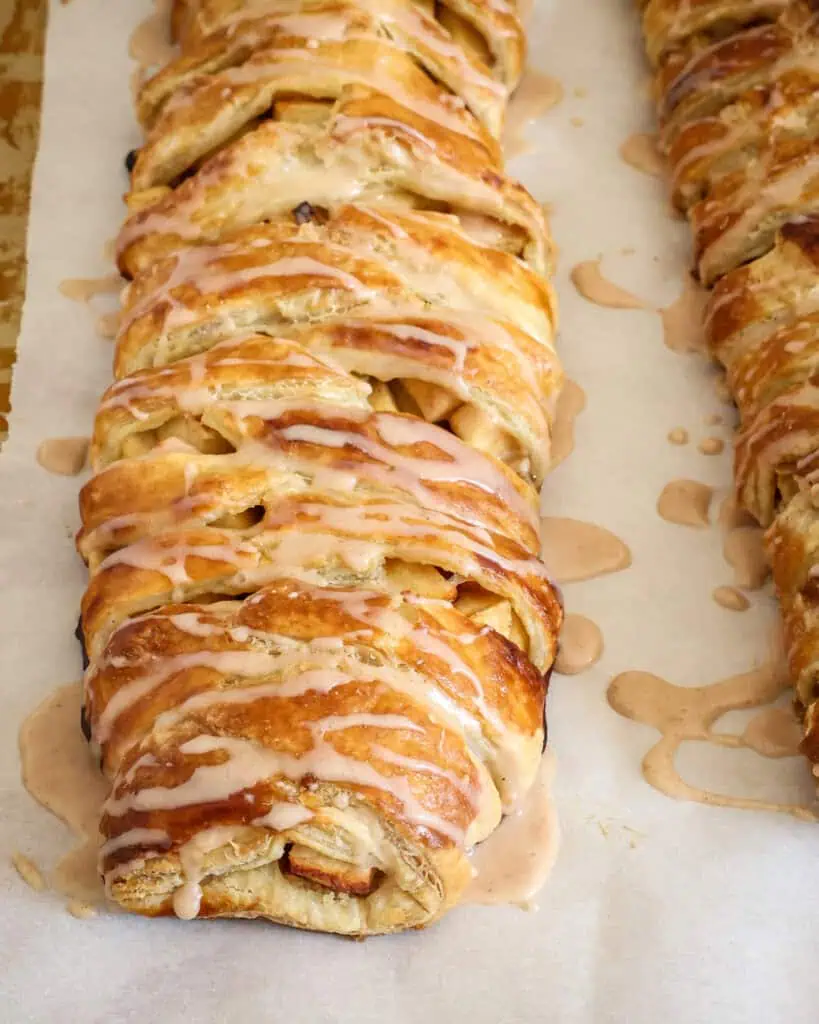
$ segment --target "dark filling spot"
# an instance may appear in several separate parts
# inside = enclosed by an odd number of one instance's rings
[[[297,224],[301,225],[302,224],[308,223],[313,220],[315,211],[310,203],[305,201],[298,205],[293,211],[293,216]]]
[[[88,668],[89,662],[84,636],[81,619],[79,619],[75,631],[75,636],[79,642],[81,650],[82,662],[82,666],[84,671]]]
[[[547,705],[548,704],[548,700],[544,703],[543,724],[544,737],[542,750],[545,751],[548,741]],[[544,685],[547,696],[553,671],[553,664],[543,675]]]
[[[87,742],[91,742],[91,728],[88,719],[85,706],[81,706],[80,719],[80,724],[82,732]]]
[[[133,171],[138,155],[138,150],[134,149],[127,153],[124,162],[126,170],[129,174]]]
[[[82,622],[80,618],[75,629],[75,635],[80,644],[82,660],[83,670],[87,669],[89,662],[82,627]],[[85,706],[83,705],[80,712],[80,723],[81,729],[86,741],[90,742],[91,738],[91,731],[90,724],[87,717]]]

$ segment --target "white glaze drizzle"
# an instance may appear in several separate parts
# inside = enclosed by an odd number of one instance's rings
[[[313,747],[300,756],[272,750],[246,739],[201,735],[185,742],[179,749],[182,754],[207,754],[213,752],[224,752],[229,756],[222,763],[198,765],[186,781],[175,787],[151,787],[109,798],[104,807],[104,812],[115,818],[133,810],[166,810],[226,799],[271,777],[281,775],[296,781],[309,774],[326,781],[373,788],[391,796],[402,806],[404,814],[414,826],[438,832],[460,846],[464,843],[464,830],[442,816],[430,810],[417,798],[405,777],[380,773],[371,765],[342,754],[325,739],[325,732],[345,728],[338,720],[330,718],[326,729],[323,719],[311,724]],[[378,728],[401,730],[418,726],[402,716],[377,716]]]

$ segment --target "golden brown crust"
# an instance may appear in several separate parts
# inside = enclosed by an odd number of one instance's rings
[[[764,526],[771,523],[778,508],[784,506],[797,491],[819,447],[819,389],[811,379],[785,390],[759,411],[738,436],[736,443],[735,471],[738,496],[743,506]]]
[[[526,47],[523,29],[514,4],[505,0],[449,0],[434,9],[434,17],[448,43],[464,50],[470,57],[486,66],[492,76],[512,91],[522,75]],[[246,0],[174,0],[172,19],[175,36],[187,50],[222,27],[240,24],[249,17],[280,12],[286,6],[278,0],[258,0],[244,9]],[[394,14],[402,9],[384,0],[379,0],[371,6],[375,15]],[[433,5],[418,4],[419,8],[433,18]],[[300,10],[309,10],[317,5],[309,1],[300,5]]]
[[[730,368],[737,353],[760,344],[776,331],[793,326],[803,317],[819,310],[819,219],[809,216],[800,222],[787,224],[779,231],[773,248],[765,255],[725,275],[715,284],[706,317],[706,333],[710,349],[723,364]]]
[[[291,212],[302,204],[333,209],[354,197],[378,203],[385,190],[435,208],[445,207],[455,214],[485,218],[507,236],[507,244],[541,273],[551,265],[543,212],[521,186],[491,169],[469,140],[401,108],[389,98],[354,88],[339,100],[326,127],[267,120],[205,162],[192,176],[130,216],[119,237],[119,266],[127,277],[147,267],[164,244],[215,243],[230,231]]]
[[[451,34],[437,19],[410,0],[382,0],[370,10],[339,0],[313,0],[296,12],[285,4],[277,12],[272,4],[267,13],[257,13],[237,23],[231,23],[188,45],[182,54],[144,84],[137,99],[138,116],[145,129],[152,128],[160,112],[174,95],[200,82],[242,67],[262,50],[285,46],[312,49],[316,43],[337,42],[352,38],[387,42],[406,51],[423,70],[461,99],[495,137],[499,136],[509,89],[472,50],[453,44]]]
[[[670,140],[668,152],[669,165],[672,177],[672,200],[680,210],[686,211],[695,203],[703,199],[722,177],[745,165],[760,160],[772,138],[815,138],[819,103],[819,73],[815,59],[791,65],[772,81],[765,81],[742,93],[715,112],[687,122]]]
[[[468,412],[494,423],[506,442],[498,454],[522,475],[540,481],[548,467],[550,419],[540,397],[523,373],[535,369],[555,394],[558,381],[544,359],[539,367],[524,347],[516,366],[514,340],[506,350],[491,347],[492,332],[482,335],[457,323],[421,317],[396,318],[345,320],[295,333],[294,341],[263,338],[238,342],[245,350],[238,356],[237,345],[226,341],[203,354],[176,363],[173,369],[146,370],[118,382],[104,397],[95,432],[95,447],[102,465],[112,457],[103,451],[114,441],[121,453],[123,439],[151,432],[150,447],[157,442],[152,433],[175,417],[207,419],[207,425],[234,443],[245,431],[236,421],[246,417],[276,420],[275,403],[268,417],[264,400],[286,399],[321,400],[322,386],[341,399],[349,395],[351,372],[389,383],[400,398],[424,400],[423,387],[436,389],[425,418],[442,423],[455,421],[454,432],[459,433],[459,413]],[[341,379],[323,364],[325,358],[349,371]],[[254,402],[240,403],[250,393]]]
[[[644,5],[643,18],[643,29],[648,56],[655,67],[666,54],[684,45],[692,36],[713,40],[732,35],[745,26],[753,22],[774,21],[786,8],[789,0],[647,0]]]
[[[819,699],[819,589],[817,585],[817,566],[819,562],[819,518],[813,484],[807,483],[776,518],[766,538],[777,594],[783,610],[786,649],[791,676],[793,680],[798,703],[805,714],[810,713],[806,754],[817,762],[816,703]]]
[[[816,343],[819,332],[819,314],[815,313],[803,317],[761,338],[757,344],[738,352],[728,368],[728,382],[744,420],[749,422],[764,408],[785,392],[812,377],[819,371],[819,354]]]
[[[258,916],[299,927],[359,936],[425,926],[458,902],[471,876],[468,854],[525,795],[534,781],[545,737],[544,703],[563,613],[560,596],[539,558],[538,485],[548,469],[550,432],[562,374],[554,349],[557,309],[547,279],[552,249],[542,209],[522,187],[503,174],[498,141],[506,95],[521,73],[522,37],[516,11],[503,0],[451,0],[433,9],[402,0],[353,7],[343,1],[176,0],[171,15],[181,54],[141,89],[137,107],[148,138],[135,159],[118,264],[128,279],[112,384],[101,400],[92,442],[93,477],[82,490],[77,545],[91,572],[82,607],[82,632],[91,662],[85,677],[85,719],[112,790],[103,810],[101,866],[110,896],[127,909],[150,916]]]
[[[83,526],[78,536],[78,548],[93,568],[110,552],[172,525],[217,525],[225,516],[238,517],[251,508],[256,516],[286,493],[301,493],[319,486],[326,492],[380,494],[435,508],[510,537],[536,554],[539,546],[534,490],[496,459],[475,454],[469,446],[439,427],[420,424],[415,416],[370,411],[361,394],[353,393],[348,406],[331,397],[332,379],[318,379],[306,397],[264,398],[250,403],[201,395],[202,411],[193,424],[207,422],[209,432],[203,447],[223,447],[229,454],[203,453],[180,442],[178,451],[165,449],[159,433],[179,415],[180,405],[170,409],[161,395],[153,399],[145,375],[131,379],[137,394],[145,389],[147,398],[136,398],[129,412],[123,406],[109,410],[117,422],[105,426],[105,410],[98,419],[98,432],[108,439],[104,446],[95,442],[96,475],[82,490],[80,504]],[[144,438],[148,431],[152,435],[140,460],[122,459],[122,444],[115,446],[112,439]],[[251,387],[259,389],[259,378],[251,378]]]
[[[328,214],[302,203],[292,214],[224,236],[219,246],[156,247],[152,264],[136,277],[126,294],[124,322],[118,337],[115,365],[117,376],[167,360],[180,342],[179,355],[191,354],[190,337],[221,339],[229,335],[219,318],[242,330],[285,325],[294,320],[324,322],[329,316],[365,313],[372,307],[426,310],[436,307],[473,311],[508,320],[550,349],[556,328],[556,304],[549,283],[509,254],[471,240],[453,216],[348,205]],[[163,338],[163,349],[156,351],[156,337]]]
[[[196,166],[201,160],[249,128],[260,117],[268,116],[280,97],[335,101],[357,87],[390,98],[433,125],[424,131],[439,150],[443,145],[440,128],[452,134],[447,142],[457,153],[458,163],[468,166],[479,165],[500,169],[499,145],[470,113],[445,89],[437,86],[403,50],[386,41],[356,37],[341,41],[317,41],[308,49],[300,39],[288,45],[283,39],[257,51],[240,66],[207,76],[199,75],[183,89],[178,89],[155,120],[138,155],[130,178],[134,192],[171,184]]]
[[[667,56],[658,74],[663,147],[671,160],[674,202],[688,213],[695,236],[695,262],[699,277],[709,287],[736,267],[768,251],[779,228],[794,219],[815,213],[819,205],[819,166],[816,153],[819,39],[819,17],[810,4],[800,2],[789,5],[778,20],[769,24],[769,18],[714,42],[696,34]]]
[[[375,656],[424,676],[428,688],[432,679],[461,710],[476,719],[488,742],[497,745],[492,769],[502,788],[511,782],[502,778],[500,751],[504,729],[511,729],[523,738],[538,741],[543,725],[544,683],[511,644],[494,631],[483,629],[444,602],[361,588],[355,592],[338,587],[321,587],[286,578],[268,585],[245,602],[170,606],[126,622],[112,635],[104,654],[86,680],[88,717],[99,733],[101,721],[106,738],[100,745],[105,764],[116,767],[128,749],[132,735],[146,736],[158,711],[171,711],[193,695],[214,689],[214,678],[264,678],[275,671],[289,671],[281,650],[313,645],[315,658],[321,653],[321,641],[340,641],[333,657],[346,647],[364,664]],[[124,687],[167,665],[170,670],[169,679],[135,695],[127,706],[117,695]],[[280,652],[278,667],[274,657],[242,658],[247,652]],[[471,674],[480,671],[482,687],[477,691]],[[227,651],[231,657],[218,659]]]
[[[707,335],[712,351],[726,368],[731,389],[745,423],[749,422],[778,397],[812,377],[818,368],[816,339],[819,328],[819,226],[813,217],[798,223],[789,223],[779,232],[774,248],[763,257],[726,275],[716,285],[710,305],[707,323]]]
[[[743,263],[767,252],[773,243],[778,229],[796,218],[819,213],[819,155],[816,140],[787,137],[772,140],[751,159],[751,153],[746,154],[747,162],[714,182],[706,197],[692,207],[689,214],[695,238],[695,259],[700,279],[708,285]]]
[[[560,598],[541,563],[509,539],[445,514],[377,498],[368,499],[309,494],[283,499],[252,528],[238,530],[208,527],[169,530],[110,554],[99,566],[83,598],[83,629],[88,650],[95,654],[115,626],[126,618],[169,603],[216,594],[239,595],[296,568],[307,579],[340,580],[351,586],[390,585],[389,562],[435,566],[447,576],[454,574],[510,601],[527,634],[523,644],[533,663],[545,672],[553,661],[561,613]]]
[[[552,344],[555,317],[553,296],[545,282],[511,255],[471,242],[449,217],[346,206],[327,218],[310,209],[298,219],[288,217],[226,236],[220,246],[192,247],[157,261],[136,278],[128,290],[115,361],[117,376],[198,353],[247,331],[284,331],[313,356],[328,355],[354,374],[367,375],[398,389],[399,406],[432,422],[446,422],[460,436],[493,453],[536,481],[542,480],[548,464],[550,426],[561,375]],[[411,311],[375,317],[367,311],[372,307]],[[475,415],[493,429],[476,430]],[[123,416],[123,399],[114,399],[118,416]],[[168,382],[166,370],[155,379]],[[296,328],[293,318],[309,322]],[[506,316],[525,329],[512,327]]]
[[[689,123],[718,113],[745,94],[773,89],[779,79],[806,74],[811,77],[816,54],[818,25],[817,18],[809,4],[796,2],[789,5],[780,19],[774,24],[763,23],[732,34],[716,42],[695,35],[677,50],[669,54],[658,71],[656,84],[664,149],[668,148],[680,131]]]

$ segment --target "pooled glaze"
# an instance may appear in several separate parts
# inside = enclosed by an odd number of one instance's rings
[[[560,637],[558,654],[553,667],[558,674],[575,675],[583,672],[598,662],[603,652],[603,636],[597,624],[585,616],[569,613],[565,617]]]
[[[553,469],[567,458],[574,450],[575,444],[575,422],[577,417],[587,407],[586,395],[583,389],[575,382],[571,380],[565,380],[557,404],[551,435],[551,465]]]
[[[101,278],[89,279],[84,278],[66,279],[61,282],[58,289],[63,296],[77,302],[88,303],[97,296],[109,294],[117,294],[125,284],[119,274],[115,273]]]
[[[485,905],[512,904],[529,909],[533,899],[545,883],[554,865],[558,852],[560,837],[557,815],[552,796],[555,760],[549,749],[543,755],[537,777],[519,809],[509,814],[486,840],[476,847],[471,857],[474,876],[461,902]]]
[[[45,879],[39,868],[30,858],[19,852],[15,852],[11,858],[12,864],[20,878],[34,891],[44,891],[47,887]]]
[[[765,757],[774,759],[799,755],[802,738],[802,727],[795,714],[792,707],[770,707],[759,712],[746,727],[742,735],[743,744]]]
[[[528,68],[511,99],[507,110],[504,129],[503,148],[507,159],[526,153],[532,148],[525,136],[525,129],[535,120],[560,103],[564,96],[564,89],[560,81],[551,76]]]
[[[82,700],[82,683],[72,683],[57,689],[30,714],[21,727],[19,741],[23,783],[33,798],[49,811],[66,823],[78,842],[58,863],[53,876],[54,887],[65,896],[94,905],[102,903],[104,899],[102,883],[97,870],[99,812],[109,787],[94,763],[80,728],[80,712]]]
[[[733,494],[728,494],[721,503],[718,514],[718,521],[720,528],[724,531],[728,531],[738,527],[753,526],[757,525],[752,516],[738,506],[736,499]]]
[[[792,803],[780,803],[719,793],[691,785],[680,776],[675,763],[676,753],[685,741],[706,742],[727,748],[747,748],[767,756],[782,757],[788,753],[783,749],[790,741],[779,715],[754,719],[741,736],[713,731],[713,726],[720,717],[730,711],[755,707],[766,708],[791,686],[785,674],[770,665],[708,685],[697,687],[680,687],[648,672],[630,671],[617,676],[609,686],[608,701],[614,710],[625,717],[653,727],[661,733],[661,738],[647,753],[642,764],[643,776],[650,785],[671,797],[715,806],[781,812],[805,821],[819,821],[814,808]]]
[[[704,333],[704,316],[708,293],[687,274],[682,291],[676,300],[660,311],[665,345],[671,350],[678,353],[702,352],[705,346]]]
[[[712,456],[721,454],[725,448],[725,444],[722,439],[714,437],[706,437],[698,444],[698,451],[702,454],[708,456]]]
[[[623,161],[636,170],[651,176],[660,176],[664,169],[664,163],[657,146],[657,139],[655,135],[648,133],[634,133],[627,138],[619,149],[619,154]]]
[[[769,575],[769,566],[764,547],[764,532],[761,527],[745,525],[731,528],[725,537],[723,551],[725,559],[734,570],[736,586],[752,590],[760,589]]]
[[[72,916],[80,920],[86,920],[97,916],[97,909],[87,902],[77,899],[70,899],[66,905],[67,912]]]
[[[176,48],[170,38],[170,11],[173,0],[153,0],[154,11],[136,26],[130,37],[128,47],[129,57],[138,63],[141,69],[165,65],[176,56]]]
[[[669,482],[663,489],[658,500],[657,507],[658,514],[669,523],[692,527],[706,527],[710,522],[709,512],[714,489],[705,484],[692,480],[680,479]]]
[[[36,459],[41,466],[48,471],[57,475],[72,476],[78,475],[84,468],[87,461],[90,440],[85,437],[49,438],[40,443],[36,453]]]
[[[716,395],[720,401],[727,405],[733,405],[733,397],[725,375],[724,373],[715,377],[714,386],[714,390]]]
[[[626,544],[612,533],[604,528],[591,523],[567,518],[547,517],[542,520],[542,549],[544,561],[556,582],[563,583],[584,580],[626,569],[631,565],[631,553]]]
[[[114,312],[100,316],[96,323],[96,330],[98,335],[105,340],[111,341],[116,338],[121,322],[121,312]]]
[[[728,610],[740,612],[747,610],[750,606],[750,601],[742,592],[732,586],[722,585],[714,589],[712,596],[715,602],[722,607]]]
[[[583,261],[573,267],[570,274],[571,280],[579,294],[592,303],[606,308],[623,310],[632,309],[652,309],[647,302],[610,281],[602,273],[600,259]]]

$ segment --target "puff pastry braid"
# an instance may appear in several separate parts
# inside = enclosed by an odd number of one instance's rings
[[[674,203],[689,216],[695,239],[695,274],[712,289],[707,308],[706,334],[711,353],[723,366],[741,418],[734,457],[738,503],[767,528],[767,548],[783,613],[790,669],[805,727],[804,750],[819,771],[819,385],[819,4],[805,0],[774,2],[740,0],[653,0],[642,7],[647,47],[655,67],[662,143],[670,162]]]
[[[102,818],[101,867],[111,899],[146,915],[259,916],[305,928],[360,936],[426,925],[458,902],[472,874],[468,855],[526,795],[536,775],[545,738],[544,702],[563,612],[559,595],[539,558],[538,488],[548,468],[551,424],[562,375],[554,350],[556,311],[550,283],[551,244],[541,209],[503,170],[499,144],[505,101],[521,74],[524,36],[513,3],[458,0],[437,5],[407,0],[175,0],[172,19],[180,56],[142,85],[137,104],[146,142],[132,158],[129,216],[119,237],[118,265],[126,278],[113,384],[101,400],[92,442],[93,479],[82,490],[78,547],[92,574],[81,612],[86,651],[85,727],[112,787]]]

